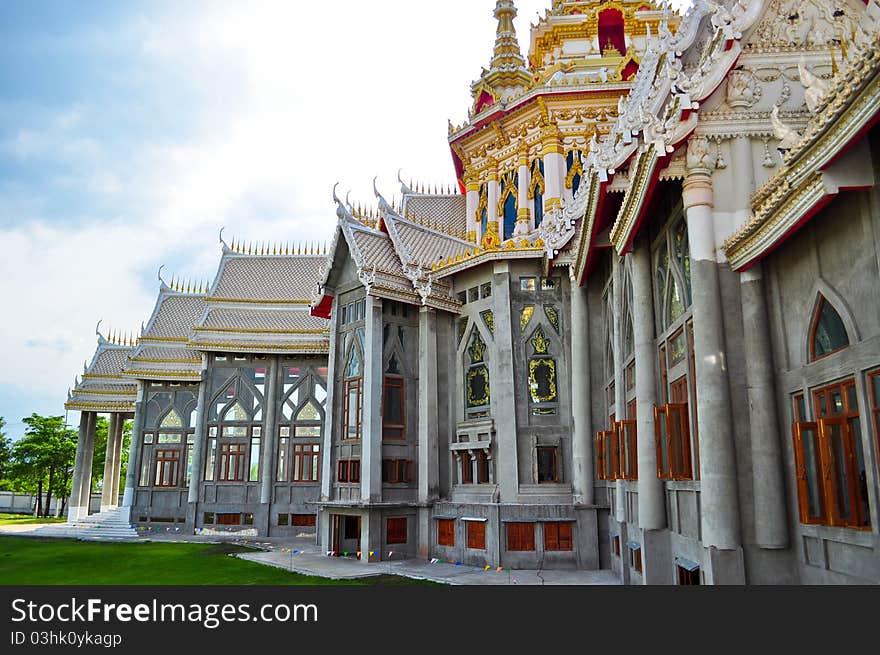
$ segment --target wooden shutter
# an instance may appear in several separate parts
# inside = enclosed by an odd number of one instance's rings
[[[687,403],[671,403],[666,406],[666,422],[670,473],[673,479],[692,479],[688,408]]]
[[[801,522],[807,524],[822,523],[825,506],[824,477],[820,463],[817,482],[819,489],[820,515],[815,517],[810,515],[809,498],[809,484],[807,476],[806,455],[804,447],[804,433],[810,432],[814,435],[813,442],[813,452],[817,455],[818,443],[818,425],[814,422],[799,422],[792,425],[799,511]]]

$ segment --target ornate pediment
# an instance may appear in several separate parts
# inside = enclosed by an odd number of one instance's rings
[[[820,49],[841,43],[853,46],[869,39],[861,23],[864,16],[848,2],[825,0],[770,0],[762,18],[744,46],[745,51],[774,51],[795,48],[813,48]]]

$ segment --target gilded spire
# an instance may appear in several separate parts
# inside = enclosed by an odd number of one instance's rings
[[[516,8],[513,0],[497,0],[494,15],[498,22],[493,57],[490,63],[490,70],[515,70],[526,65],[522,56],[513,21],[517,14]]]

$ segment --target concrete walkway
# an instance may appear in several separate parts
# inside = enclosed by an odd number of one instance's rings
[[[350,558],[330,557],[318,549],[313,536],[304,535],[294,538],[238,537],[234,535],[192,535],[170,531],[158,533],[141,533],[137,541],[196,543],[233,543],[253,548],[253,552],[239,553],[235,557],[301,574],[336,579],[360,579],[381,575],[395,575],[453,585],[620,585],[618,578],[609,570],[588,571],[580,570],[498,570],[440,562],[411,559],[387,561],[366,564]],[[41,537],[41,525],[11,525],[0,527],[0,535]]]

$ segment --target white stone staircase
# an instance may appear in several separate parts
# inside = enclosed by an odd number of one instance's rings
[[[129,507],[115,507],[87,517],[83,517],[73,522],[42,525],[38,531],[40,536],[73,538],[92,541],[134,541],[138,539],[138,533],[128,520]]]

